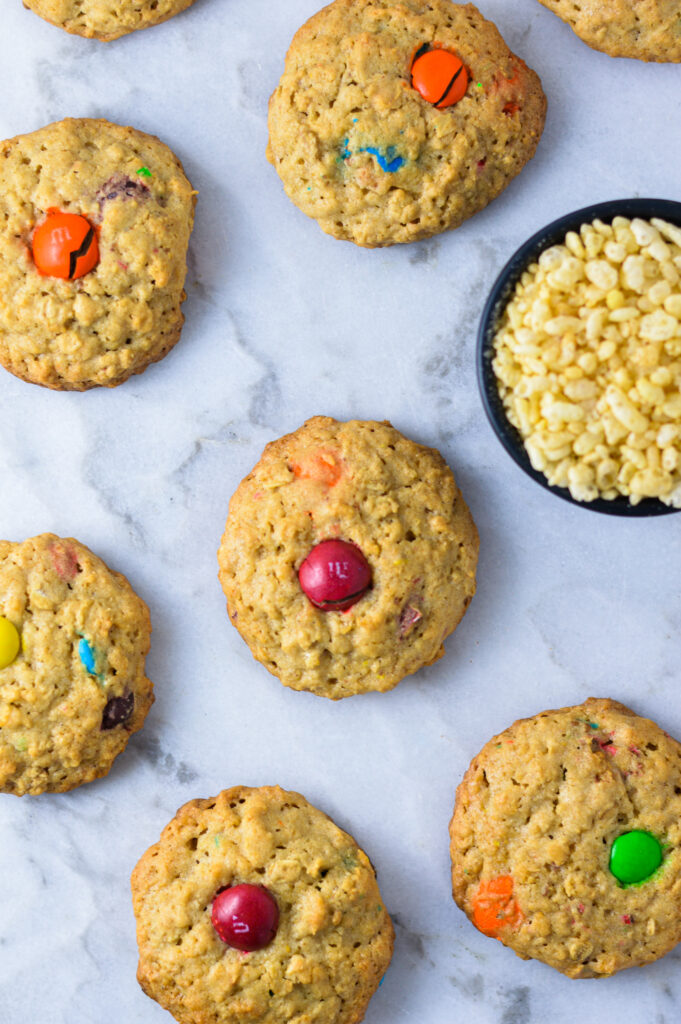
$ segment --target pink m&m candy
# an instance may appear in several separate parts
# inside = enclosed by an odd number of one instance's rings
[[[220,939],[228,945],[241,951],[250,952],[264,948],[274,939],[279,921],[279,910],[276,902],[268,890],[261,886],[243,883],[226,889],[219,893],[213,903],[211,916],[212,924]]]
[[[366,592],[371,584],[371,569],[365,557],[356,545],[342,540],[328,539],[315,546],[301,565],[298,574],[301,588],[313,605],[323,610],[346,610],[356,603]]]

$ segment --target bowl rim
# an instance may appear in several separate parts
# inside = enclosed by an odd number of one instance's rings
[[[567,232],[596,219],[609,222],[616,216],[665,219],[681,228],[681,202],[648,197],[609,200],[582,207],[561,216],[532,234],[509,258],[496,278],[483,309],[478,329],[476,359],[477,380],[485,414],[498,440],[520,469],[546,490],[573,505],[590,511],[613,516],[638,517],[660,516],[677,513],[680,509],[665,504],[656,498],[647,498],[633,506],[625,495],[610,500],[599,497],[590,502],[579,501],[573,497],[567,488],[550,485],[542,472],[533,468],[519,432],[508,420],[497,387],[497,379],[492,367],[493,343],[496,325],[522,274],[546,248],[563,241]]]

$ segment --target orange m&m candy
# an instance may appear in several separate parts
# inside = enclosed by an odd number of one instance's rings
[[[411,83],[424,99],[440,110],[457,103],[465,94],[469,80],[467,71],[459,57],[449,51],[442,49],[427,49],[427,45],[418,50],[413,61],[411,71]]]
[[[49,209],[46,220],[35,229],[32,242],[33,260],[40,274],[70,280],[84,276],[93,269],[99,261],[99,252],[97,238],[94,228],[84,216]]]
[[[328,487],[333,487],[339,480],[344,472],[339,458],[330,452],[320,451],[304,457],[297,463],[293,463],[291,467],[296,478],[313,480]]]
[[[507,927],[516,928],[523,921],[523,915],[513,896],[514,885],[512,876],[504,875],[486,882],[482,882],[473,900],[473,923],[483,933],[499,939],[499,933]]]

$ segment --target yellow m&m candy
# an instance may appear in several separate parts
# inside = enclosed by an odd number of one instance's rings
[[[16,658],[20,650],[21,642],[19,633],[15,626],[6,618],[0,616],[0,670],[9,666]]]

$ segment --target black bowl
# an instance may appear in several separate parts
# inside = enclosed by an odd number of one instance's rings
[[[491,425],[502,445],[522,470],[535,481],[555,495],[582,508],[605,514],[636,517],[665,515],[680,511],[652,498],[645,499],[633,506],[624,495],[611,500],[598,498],[590,502],[577,502],[566,488],[550,485],[543,473],[533,468],[519,433],[507,419],[492,366],[494,337],[499,320],[523,272],[546,248],[563,242],[566,234],[571,230],[578,231],[581,225],[599,219],[607,223],[617,216],[650,220],[654,217],[661,218],[681,227],[681,203],[662,199],[641,198],[614,200],[592,205],[567,214],[551,223],[530,237],[514,254],[498,276],[484,308],[478,333],[477,350],[477,376],[484,408]]]

